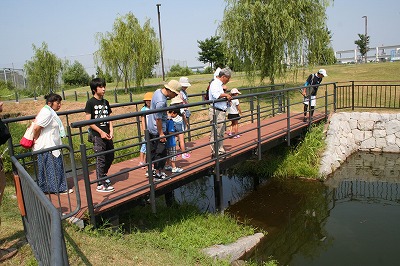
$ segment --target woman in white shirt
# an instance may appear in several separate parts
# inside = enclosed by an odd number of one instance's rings
[[[34,145],[32,149],[33,151],[37,151],[48,148],[54,147],[62,144],[61,137],[65,137],[65,131],[60,119],[56,113],[61,107],[61,96],[57,94],[51,93],[45,96],[46,104],[40,111],[36,117],[33,130],[34,134]],[[38,170],[38,185],[44,193],[73,193],[72,189],[68,190],[64,169],[61,151],[59,149],[48,152],[37,154]]]

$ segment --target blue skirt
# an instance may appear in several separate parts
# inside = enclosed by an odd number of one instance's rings
[[[62,155],[55,157],[51,152],[47,152],[43,154],[38,154],[37,160],[38,164],[38,184],[41,189],[44,193],[58,193],[67,191],[67,185],[64,171]]]

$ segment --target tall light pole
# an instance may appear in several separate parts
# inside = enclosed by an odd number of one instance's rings
[[[367,35],[368,37],[367,32],[367,16],[363,16],[362,18],[365,18],[365,40],[367,46]],[[365,55],[365,63],[367,63],[367,56],[368,48]]]
[[[159,9],[161,5],[162,4],[156,4],[157,8],[158,16],[159,35],[160,39],[161,58],[162,77],[163,81],[165,81],[164,62],[163,57],[163,55],[162,41],[161,28],[160,15],[160,11]]]
[[[367,37],[368,36],[367,33],[367,16],[363,16],[362,18],[365,18],[365,36]]]

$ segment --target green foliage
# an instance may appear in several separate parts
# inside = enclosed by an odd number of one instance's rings
[[[107,73],[111,73],[118,82],[121,76],[124,81],[125,91],[126,94],[131,81],[135,81],[137,87],[143,86],[144,80],[152,70],[155,64],[158,62],[160,53],[158,40],[154,30],[150,24],[150,20],[146,20],[142,28],[137,18],[130,12],[127,15],[117,18],[114,23],[112,32],[108,32],[104,34],[100,33],[97,34],[97,39],[99,43],[99,49],[95,54],[96,61],[100,62],[105,68]]]
[[[193,74],[193,73],[190,68],[186,66],[187,67],[182,67],[178,64],[171,66],[170,70],[167,74],[168,77],[188,76]]]
[[[317,1],[311,0],[287,1],[276,0],[266,1],[259,0],[247,1],[226,0],[227,4],[220,29],[220,33],[223,41],[227,46],[226,51],[229,52],[228,57],[236,62],[239,61],[249,78],[254,79],[256,74],[260,74],[261,82],[264,78],[269,77],[271,83],[275,83],[275,79],[284,73],[285,67],[283,61],[295,66],[299,63],[304,43],[314,30],[325,27],[326,23],[325,9],[331,1],[327,0],[321,0]]]
[[[81,63],[77,61],[73,61],[75,62],[71,65],[70,66],[68,61],[65,65],[65,70],[64,70],[62,75],[62,79],[65,84],[72,85],[77,85],[86,86],[88,85],[90,81],[90,77]]]
[[[196,41],[198,42],[198,46],[200,49],[198,60],[204,63],[209,63],[212,68],[222,67],[221,68],[225,67],[226,63],[226,58],[224,54],[223,44],[220,40],[220,36],[213,36],[208,39],[207,37],[204,41]]]
[[[320,160],[320,155],[325,147],[324,136],[324,124],[322,123],[316,126],[312,126],[311,130],[307,133],[305,137],[298,146],[291,150],[277,169],[274,174],[275,176],[286,177],[297,177],[318,178],[318,172]]]
[[[307,133],[302,141],[294,147],[287,147],[286,145],[282,145],[268,151],[265,155],[264,153],[262,161],[250,161],[243,162],[240,166],[235,168],[235,172],[240,175],[254,175],[261,178],[278,177],[295,177],[318,178],[318,172],[320,160],[320,154],[325,147],[324,136],[324,124],[322,123],[316,126],[312,126],[311,130]]]
[[[331,38],[332,36],[330,31],[326,28],[318,28],[313,31],[308,37],[308,65],[328,65],[336,63],[336,59],[333,48],[331,46]]]
[[[213,74],[214,73],[214,69],[213,71],[212,67],[208,66],[209,67],[206,67],[203,73],[204,74]]]
[[[114,81],[113,77],[112,76],[109,72],[105,71],[104,71],[98,66],[97,65],[96,72],[96,77],[103,78],[104,78],[107,83],[110,83]]]
[[[359,38],[359,39],[354,42],[357,46],[361,54],[364,58],[365,62],[367,62],[367,59],[365,55],[366,55],[369,49],[369,42],[370,37],[363,34],[358,34]]]
[[[41,47],[37,47],[33,44],[34,55],[31,60],[26,62],[24,66],[27,76],[28,84],[31,89],[35,90],[39,94],[45,94],[51,91],[55,92],[59,86],[58,78],[62,67],[62,61],[54,54],[48,50],[48,46],[44,41]]]

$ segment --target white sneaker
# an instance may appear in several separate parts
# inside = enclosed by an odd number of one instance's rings
[[[172,173],[179,173],[183,171],[183,169],[178,167],[174,167],[176,168],[172,168]]]
[[[107,193],[114,192],[115,189],[111,186],[102,185],[98,185],[96,191],[98,192]]]
[[[163,168],[167,171],[171,171],[172,170],[172,166],[168,165]]]

